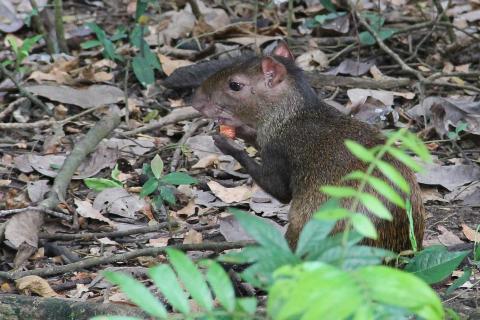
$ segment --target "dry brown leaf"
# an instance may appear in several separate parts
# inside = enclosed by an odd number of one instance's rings
[[[440,225],[436,228],[442,233],[438,235],[438,239],[442,244],[446,246],[450,246],[464,243],[461,239],[452,232],[447,229],[444,226]]]
[[[480,242],[480,233],[474,230],[467,225],[466,224],[462,224],[462,231],[466,238],[471,241],[474,242]]]
[[[158,57],[162,66],[162,69],[164,73],[168,76],[170,75],[178,68],[186,66],[193,64],[193,63],[187,60],[181,60],[171,59],[171,58],[167,56],[162,54],[158,54]]]
[[[16,280],[15,281],[16,286],[19,291],[26,292],[33,292],[43,297],[55,297],[59,295],[52,289],[47,281],[39,276],[32,275],[30,276],[26,276]]]
[[[91,203],[87,200],[83,200],[75,199],[75,204],[77,207],[77,211],[80,216],[97,220],[105,222],[112,226],[115,226],[115,222],[103,216],[99,210],[93,207]]]
[[[160,237],[162,238],[157,238],[149,239],[148,245],[146,246],[157,247],[163,247],[168,245],[169,237]]]
[[[38,234],[39,228],[42,223],[41,213],[34,211],[27,211],[15,215],[8,220],[7,225],[5,231],[5,239],[9,241],[13,246],[16,250],[22,243],[26,243],[33,247],[37,247],[38,243]]]
[[[198,162],[191,167],[191,169],[205,169],[212,166],[219,161],[219,155],[215,154],[211,154],[201,158],[200,158]]]
[[[244,185],[236,187],[231,188],[227,188],[218,183],[214,181],[207,182],[207,184],[213,193],[221,200],[226,203],[235,203],[242,202],[247,200],[252,197],[253,192],[253,188]]]
[[[185,235],[185,237],[183,243],[184,244],[198,244],[203,242],[203,237],[201,233],[193,229],[190,229]]]

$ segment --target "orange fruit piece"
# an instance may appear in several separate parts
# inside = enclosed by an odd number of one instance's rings
[[[220,134],[229,138],[234,139],[236,136],[235,128],[231,126],[225,125],[221,125],[220,124],[219,129]]]

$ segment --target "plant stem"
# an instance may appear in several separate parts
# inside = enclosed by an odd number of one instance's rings
[[[55,23],[55,28],[57,37],[58,45],[61,51],[68,54],[69,52],[67,44],[65,37],[63,21],[63,0],[54,0]]]

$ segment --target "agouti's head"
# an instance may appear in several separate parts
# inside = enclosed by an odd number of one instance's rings
[[[271,112],[273,108],[289,100],[286,96],[291,95],[295,84],[295,75],[301,71],[295,66],[293,56],[285,42],[280,42],[273,51],[271,56],[255,57],[247,61],[222,70],[208,78],[198,89],[193,100],[193,107],[208,117],[216,119],[222,124],[235,127],[247,126],[256,130],[263,116]]]

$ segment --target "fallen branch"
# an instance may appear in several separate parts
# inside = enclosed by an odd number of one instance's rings
[[[30,100],[26,99],[28,98],[23,97],[23,98],[18,99],[9,104],[7,107],[0,112],[0,120],[4,119],[7,116],[14,111],[17,107],[21,107],[24,105],[28,107],[29,105],[30,107]]]
[[[35,122],[27,123],[0,123],[0,130],[23,130],[41,128],[50,126],[58,122],[56,120],[52,118],[53,119],[45,120],[40,120]]]
[[[29,211],[37,211],[42,212],[54,217],[60,218],[60,219],[69,221],[72,220],[72,217],[59,212],[54,211],[44,207],[40,207],[30,206],[29,207],[14,209],[0,210],[0,217],[3,217],[14,214]]]
[[[90,258],[62,266],[56,266],[25,271],[16,271],[0,272],[0,278],[13,280],[30,275],[35,275],[43,277],[53,275],[62,274],[88,268],[99,265],[118,262],[122,262],[142,256],[156,256],[164,253],[167,248],[173,248],[184,251],[210,251],[221,252],[226,250],[242,248],[255,243],[252,241],[239,241],[237,242],[208,243],[194,244],[184,244],[171,246],[147,248],[120,254],[115,254],[110,256]]]
[[[170,170],[172,171],[170,172],[176,171],[179,161],[181,153],[183,146],[188,138],[192,136],[199,127],[206,125],[209,121],[206,119],[200,119],[197,121],[192,123],[188,129],[185,132],[181,139],[178,141],[177,146],[172,157],[171,166]]]
[[[148,124],[142,127],[129,131],[123,133],[122,136],[129,136],[157,129],[170,124],[176,123],[180,121],[191,120],[195,118],[200,117],[200,113],[192,107],[185,107],[181,108],[175,109],[173,111],[164,117],[157,121]]]

